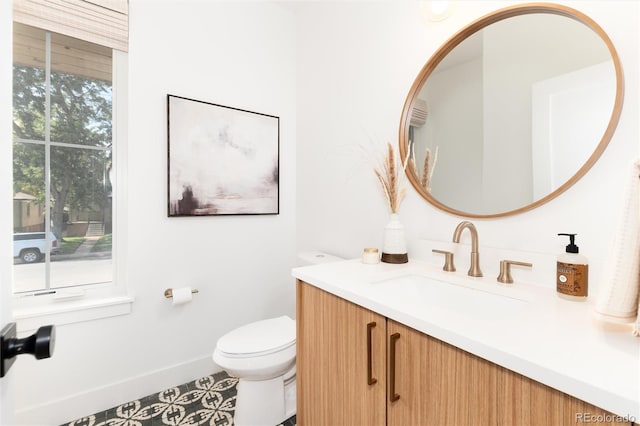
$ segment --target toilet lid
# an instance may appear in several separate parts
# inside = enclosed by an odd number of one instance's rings
[[[269,353],[278,351],[295,344],[296,332],[295,321],[287,316],[281,316],[281,317],[254,322],[240,327],[226,334],[219,339],[217,343],[218,350],[226,354],[239,356],[240,355],[254,355],[260,353]]]

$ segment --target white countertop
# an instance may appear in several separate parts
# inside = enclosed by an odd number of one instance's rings
[[[567,301],[556,296],[555,289],[517,283],[509,285],[499,284],[494,277],[475,278],[467,277],[466,271],[444,272],[430,264],[412,260],[408,264],[396,265],[383,263],[372,265],[364,264],[358,259],[294,268],[292,272],[294,277],[506,368],[631,420],[640,420],[640,338],[632,336],[630,326],[606,324],[595,320],[590,302]]]

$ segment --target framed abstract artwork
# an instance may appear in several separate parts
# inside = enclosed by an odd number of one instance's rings
[[[279,117],[167,94],[168,148],[168,216],[250,215],[279,213]]]

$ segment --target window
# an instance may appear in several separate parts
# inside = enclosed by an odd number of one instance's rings
[[[112,283],[112,222],[113,108],[112,77],[113,49],[18,23],[14,23],[13,145],[14,225],[14,293],[48,293],[61,288]],[[42,215],[29,214],[35,205]]]
[[[126,188],[117,188],[117,181],[126,181],[128,0],[13,0],[14,128],[12,142],[14,157],[14,198],[13,202],[14,236],[14,316],[22,333],[34,329],[46,322],[59,325],[131,313],[133,298],[126,293],[126,248],[117,235],[126,233]]]

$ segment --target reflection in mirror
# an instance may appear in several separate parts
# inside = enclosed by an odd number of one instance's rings
[[[496,217],[528,210],[553,198],[570,186],[593,164],[608,142],[619,117],[622,100],[622,74],[615,50],[604,32],[586,16],[565,7],[529,7],[525,6],[504,9],[477,21],[457,34],[430,59],[416,80],[406,101],[400,132],[401,156],[409,149],[413,165],[407,172],[413,185],[427,200],[449,212],[469,217]]]

